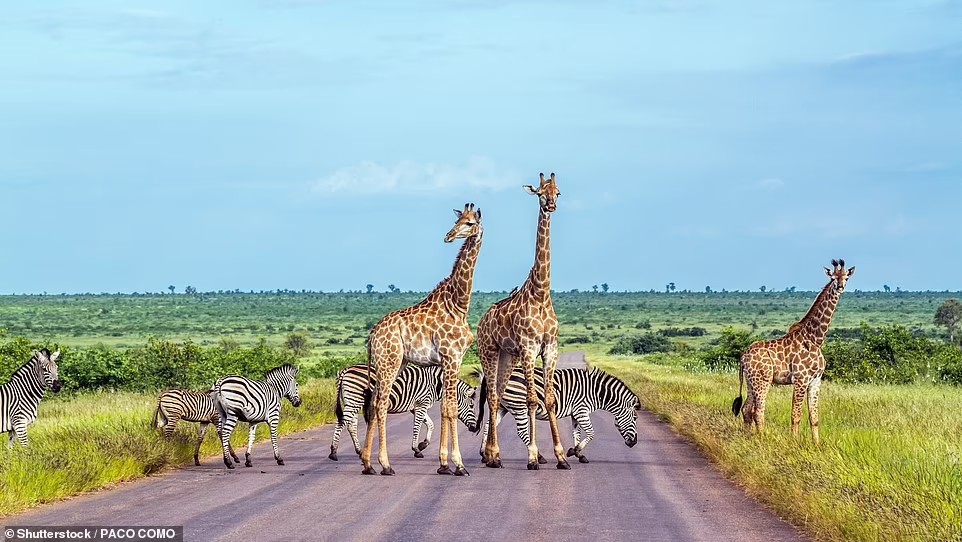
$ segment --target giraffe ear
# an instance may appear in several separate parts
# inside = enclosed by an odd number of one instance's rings
[[[847,273],[850,278],[853,274],[854,274],[856,269],[855,266],[852,266],[852,267],[848,269]]]
[[[529,185],[523,185],[523,188],[530,194],[535,195],[539,195],[539,192],[533,186]]]
[[[453,210],[457,217],[460,219],[463,213],[457,209],[455,209]]]

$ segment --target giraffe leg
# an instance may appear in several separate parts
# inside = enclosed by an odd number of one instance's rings
[[[545,385],[545,404],[548,416],[554,447],[555,456],[558,461],[557,468],[564,470],[569,470],[570,466],[566,460],[565,453],[558,424],[556,410],[556,399],[553,379],[559,355],[556,342],[546,346],[542,358],[544,367]]]
[[[751,432],[756,421],[757,403],[757,397],[751,384],[751,380],[746,376],[745,380],[749,382],[746,392],[746,400],[742,407],[743,424],[744,430],[747,434]]]
[[[755,426],[759,433],[764,432],[765,420],[765,412],[767,395],[770,385],[766,382],[761,382],[753,392],[755,399],[755,405],[753,417]]]
[[[799,378],[793,381],[792,408],[792,434],[796,439],[799,435],[800,424],[802,415],[803,406],[807,389],[810,381]]]
[[[821,381],[821,376],[813,379],[808,388],[808,399],[809,419],[814,443],[817,447],[820,444],[819,433],[818,399]]]
[[[387,447],[387,435],[386,424],[389,401],[390,391],[400,369],[403,358],[402,346],[399,334],[396,332],[385,337],[372,337],[369,344],[371,377],[373,383],[372,418],[368,425],[364,448],[361,453],[361,458],[363,467],[362,474],[376,474],[371,464],[371,458],[375,431],[379,437],[379,449],[378,460],[382,468],[381,475],[391,475],[396,474],[390,464]]]
[[[487,397],[489,408],[489,427],[484,453],[486,466],[492,468],[502,468],[498,438],[498,425],[501,418],[499,414],[501,407],[500,401],[507,386],[510,374],[514,367],[515,359],[509,353],[495,349],[485,354],[485,374],[495,377],[489,379]]]
[[[536,420],[538,401],[535,383],[534,374],[535,369],[534,364],[535,356],[533,350],[525,348],[522,353],[522,366],[526,382],[526,404],[528,413],[530,441],[528,444],[528,461],[527,466],[528,470],[539,470],[537,439]],[[550,387],[546,384],[546,388]]]
[[[457,429],[457,384],[461,360],[459,356],[443,356],[442,363],[443,391],[441,409],[441,434],[439,440],[439,454],[440,466],[438,470],[439,475],[452,473],[448,464],[448,442],[450,439],[451,449],[450,458],[455,466],[454,474],[458,476],[468,475],[460,453]]]

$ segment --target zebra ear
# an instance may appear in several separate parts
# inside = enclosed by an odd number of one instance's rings
[[[49,358],[51,362],[56,362],[59,357],[60,353],[60,351],[58,350],[56,351],[50,355],[50,358]]]

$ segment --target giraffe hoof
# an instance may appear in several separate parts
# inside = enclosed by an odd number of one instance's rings
[[[372,475],[376,474],[376,472],[373,468],[373,467],[368,466],[370,467],[366,467],[362,470],[362,474],[367,475]]]
[[[454,473],[455,476],[470,476],[469,472],[468,472],[464,466],[461,466],[457,467]]]
[[[503,466],[500,460],[493,460],[486,463],[486,467],[491,468],[503,468]]]
[[[538,463],[541,464],[547,464],[547,459],[545,458],[540,454],[538,456]]]
[[[418,444],[418,450],[422,450],[426,449],[429,445],[430,444],[428,440],[424,440]]]
[[[393,468],[391,467],[382,468],[381,475],[386,476],[393,476],[396,474]]]
[[[579,462],[585,464],[589,463],[589,460],[583,455],[579,457]]]
[[[527,469],[530,470],[539,470],[540,466],[537,462],[533,462],[535,463],[528,463],[527,465]]]
[[[281,466],[285,465],[285,464],[283,460],[284,459],[278,458],[277,457],[276,461],[279,466]]]
[[[329,455],[329,459],[334,461],[338,461],[338,458],[337,453],[332,451]]]
[[[424,457],[423,453],[419,450],[416,450],[414,454],[414,457],[417,458],[422,458]]]
[[[437,473],[443,475],[448,475],[453,474],[451,470],[450,471],[450,467],[445,465],[446,466],[442,466],[437,469]]]
[[[569,448],[566,453],[567,458],[568,457],[571,457],[576,455],[574,448]]]
[[[567,461],[560,461],[557,465],[557,469],[562,470],[570,470],[571,468]]]

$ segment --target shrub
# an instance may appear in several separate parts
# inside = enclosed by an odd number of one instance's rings
[[[617,341],[615,345],[609,350],[609,354],[619,355],[642,354],[647,354],[659,352],[669,352],[672,348],[672,343],[667,337],[649,332],[642,335],[635,336],[623,337]]]
[[[291,333],[286,335],[284,344],[286,348],[293,352],[298,357],[304,357],[309,353],[310,349],[308,337],[306,335],[299,333]]]
[[[698,356],[702,363],[710,370],[729,370],[737,368],[742,354],[750,345],[760,339],[748,330],[736,329],[728,326],[722,333],[718,339],[712,341],[711,345]]]
[[[696,337],[707,335],[707,329],[700,327],[694,327],[682,328],[668,327],[663,329],[658,330],[658,334],[668,337],[681,337],[679,336]]]

